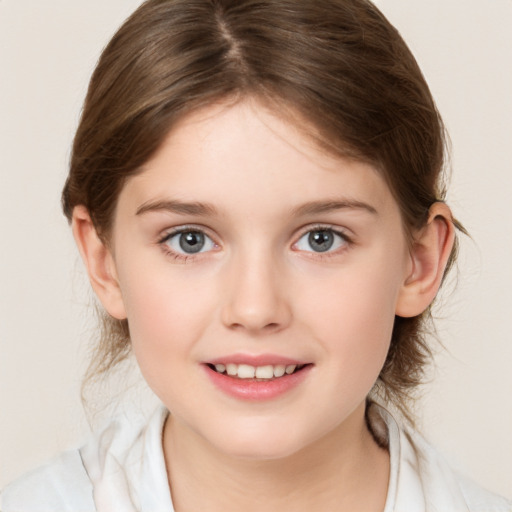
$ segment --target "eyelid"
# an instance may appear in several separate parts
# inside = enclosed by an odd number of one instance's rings
[[[163,243],[171,237],[178,234],[182,233],[191,232],[197,232],[201,233],[210,238],[218,245],[215,235],[212,235],[211,230],[201,225],[187,224],[173,227],[165,230],[158,236],[157,243]]]
[[[199,258],[213,251],[212,249],[205,251],[201,251],[194,253],[179,252],[173,249],[167,242],[172,238],[183,233],[192,232],[202,233],[205,237],[209,238],[214,246],[214,249],[220,247],[215,236],[211,234],[210,230],[203,226],[195,225],[182,225],[167,229],[161,234],[157,240],[157,245],[161,247],[166,254],[176,260],[179,260],[185,262],[192,258]]]
[[[211,233],[210,229],[200,225],[192,224],[187,224],[169,228],[159,235],[157,241],[157,245],[161,246],[163,251],[168,255],[177,260],[186,260],[201,257],[212,252],[216,249],[221,248],[216,235]],[[302,227],[294,238],[291,248],[296,251],[308,254],[308,257],[322,258],[326,258],[337,255],[346,250],[355,243],[351,231],[346,228],[335,225],[319,223]],[[345,242],[342,247],[336,249],[323,252],[301,250],[296,247],[300,240],[306,235],[312,231],[329,231],[342,238]],[[209,238],[215,247],[209,250],[201,252],[188,254],[175,251],[166,243],[171,237],[188,232],[198,232]]]
[[[312,256],[318,258],[327,258],[336,255],[354,245],[353,237],[347,229],[330,224],[314,224],[316,225],[311,225],[301,228],[298,235],[295,237],[295,241],[292,245],[292,249],[306,254],[310,257]],[[308,251],[296,248],[297,244],[301,241],[304,236],[314,231],[328,231],[333,233],[343,239],[345,243],[343,247],[332,250],[328,250],[324,252]]]
[[[323,230],[332,232],[339,235],[348,240],[353,241],[354,236],[350,230],[346,228],[339,226],[327,223],[320,223],[316,224],[310,224],[299,229],[298,234],[295,236],[296,242],[306,234],[313,231],[321,231]]]

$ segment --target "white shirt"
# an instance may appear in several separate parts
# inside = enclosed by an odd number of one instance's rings
[[[174,512],[162,447],[162,431],[168,412],[160,407],[145,425],[134,425],[125,419],[115,421],[88,441],[81,449],[65,452],[45,466],[30,473],[11,484],[0,494],[0,511],[8,512]],[[444,460],[418,433],[400,428],[391,415],[383,408],[376,406],[379,415],[384,421],[387,432],[390,456],[390,479],[384,512],[512,512],[512,502],[484,490],[469,480],[455,473]]]

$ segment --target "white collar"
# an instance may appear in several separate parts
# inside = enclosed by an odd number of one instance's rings
[[[172,512],[173,510],[162,445],[163,426],[169,412],[161,406],[143,427],[132,424],[125,418],[110,425],[80,450],[83,463],[94,488],[94,498],[98,512]],[[444,459],[415,431],[401,428],[391,414],[382,406],[373,404],[382,420],[387,434],[390,457],[390,479],[384,512],[469,512],[477,510],[496,511],[512,511],[511,505],[507,500],[491,494],[453,472]]]

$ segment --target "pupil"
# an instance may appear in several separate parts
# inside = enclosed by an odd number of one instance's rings
[[[328,250],[332,247],[334,242],[334,238],[332,233],[328,231],[315,231],[309,234],[309,243],[312,248],[317,252],[324,252]]]
[[[179,240],[180,246],[185,252],[190,253],[196,253],[200,251],[204,245],[204,234],[197,232],[188,232],[181,235]]]

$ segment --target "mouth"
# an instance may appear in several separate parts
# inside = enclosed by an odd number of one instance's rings
[[[272,400],[291,392],[295,389],[300,388],[303,382],[307,381],[314,364],[290,359],[283,357],[266,354],[257,356],[233,354],[224,358],[205,362],[203,366],[209,379],[217,389],[238,400],[247,400],[251,402]]]
[[[265,382],[275,380],[301,372],[305,368],[311,366],[311,364],[283,364],[256,366],[246,364],[222,363],[215,364],[207,363],[207,366],[216,373],[230,377],[234,379],[246,380],[250,380],[258,382]]]

